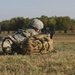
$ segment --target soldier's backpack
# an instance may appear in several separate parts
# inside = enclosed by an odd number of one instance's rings
[[[33,36],[31,37],[23,43],[22,48],[24,52],[29,53],[47,53],[48,51],[52,51],[53,49],[53,44],[52,46],[53,42],[53,41],[54,40],[50,39],[50,35],[48,34],[38,34],[40,35]]]

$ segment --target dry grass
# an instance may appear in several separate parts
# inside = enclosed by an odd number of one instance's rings
[[[23,55],[4,55],[6,56],[2,55],[0,57],[0,75],[75,75],[75,35],[54,35],[54,50],[55,48],[56,52],[54,52],[46,54],[39,54]]]

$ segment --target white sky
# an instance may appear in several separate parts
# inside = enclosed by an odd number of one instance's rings
[[[75,19],[75,0],[0,0],[0,21],[5,20],[10,20],[11,18],[18,17],[23,17],[25,18],[30,17],[28,18],[41,17],[43,15],[50,17],[53,16],[69,16],[71,18]]]

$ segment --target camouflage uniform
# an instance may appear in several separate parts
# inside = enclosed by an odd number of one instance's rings
[[[15,41],[13,41],[19,44],[21,44],[31,36],[39,34],[33,29],[26,29],[28,30],[24,30],[20,33],[12,34],[14,35],[10,38],[14,37]]]
[[[43,24],[40,20],[36,19],[32,19],[29,25],[31,28],[30,29],[22,30],[22,31],[17,33],[14,35],[13,36],[16,40],[17,43],[20,43],[26,40],[31,36],[39,34],[41,29],[43,28]],[[35,31],[38,30],[40,31]]]
[[[49,50],[51,52],[53,49],[53,44],[52,46],[53,42],[53,41],[54,40],[50,39],[50,35],[48,34],[39,34],[39,32],[37,32],[33,29],[28,29],[28,30],[24,32],[24,35],[29,38],[26,42],[25,40],[23,44],[22,45],[22,49],[24,54],[25,52],[30,54],[31,53],[40,53],[38,52],[43,53],[47,53]],[[41,29],[43,28],[43,24],[41,22],[37,22],[39,21],[35,19],[35,23],[34,20],[29,24],[33,27],[32,28],[34,27],[40,30]],[[37,36],[32,36],[35,35]],[[40,35],[37,35],[38,34]]]
[[[24,35],[28,38],[31,36],[36,35],[39,33],[37,32],[33,29],[27,29],[27,30],[23,32],[23,36]]]
[[[18,32],[16,32],[11,36],[12,35],[5,37],[5,38],[2,43],[2,49],[5,54],[13,54],[11,53],[15,52],[19,53],[21,50],[23,54],[22,45],[24,45],[24,42],[27,43],[26,40],[30,37],[34,35],[40,34],[39,33],[39,31],[43,28],[43,24],[40,20],[36,19],[34,19],[30,22],[30,26],[31,28],[30,29],[22,30],[23,29],[16,31]]]

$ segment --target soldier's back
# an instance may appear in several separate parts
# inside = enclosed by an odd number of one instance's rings
[[[27,38],[31,36],[39,34],[33,29],[26,29],[23,33]]]

